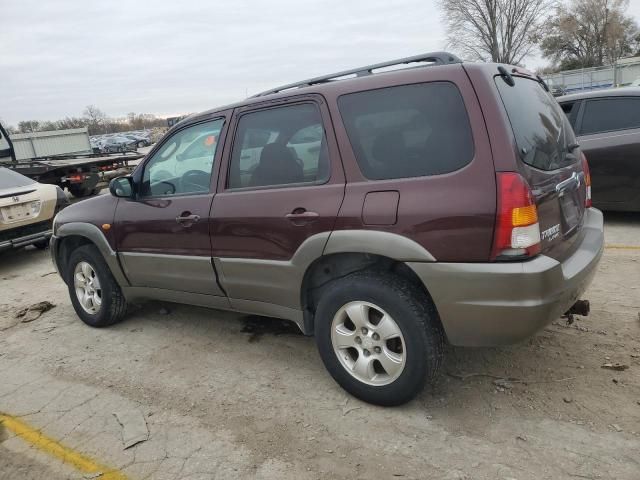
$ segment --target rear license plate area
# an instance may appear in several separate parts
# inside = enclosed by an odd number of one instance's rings
[[[15,222],[31,217],[30,211],[27,205],[13,205],[11,206],[3,207],[0,209],[0,213],[5,224],[6,223],[11,223]]]
[[[577,204],[577,195],[573,192],[565,192],[560,193],[559,200],[562,213],[563,232],[565,235],[572,232],[580,224],[580,211]]]

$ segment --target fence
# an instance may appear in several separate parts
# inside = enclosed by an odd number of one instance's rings
[[[634,58],[622,59],[612,66],[596,67],[564,71],[544,76],[545,80],[551,87],[563,89],[566,93],[573,93],[579,91],[614,87],[627,86],[640,77],[640,57],[632,57]]]

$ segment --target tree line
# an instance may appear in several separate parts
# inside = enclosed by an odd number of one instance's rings
[[[147,129],[157,127],[167,127],[166,119],[158,117],[152,114],[139,114],[132,112],[128,114],[126,118],[122,119],[116,119],[108,117],[104,112],[94,105],[89,105],[84,110],[81,117],[66,117],[62,119],[54,121],[47,121],[31,120],[21,121],[15,126],[7,126],[8,133],[27,133],[87,127],[90,135],[95,135],[109,133],[113,133]]]
[[[520,65],[526,57],[539,50],[550,63],[545,70],[549,72],[570,69],[611,65],[620,58],[630,56],[640,56],[640,32],[637,22],[626,13],[630,0],[568,0],[563,2],[555,0],[440,0],[448,36],[449,46],[458,50],[467,59]]]

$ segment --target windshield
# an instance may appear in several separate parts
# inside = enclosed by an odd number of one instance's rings
[[[575,142],[575,135],[564,113],[551,93],[545,91],[542,85],[537,80],[514,76],[515,86],[509,86],[500,76],[496,76],[495,81],[510,121],[522,161],[531,166],[543,170],[553,170],[563,167],[576,161],[576,157],[568,156],[569,151],[567,147]]]
[[[0,166],[0,190],[5,189],[28,186],[37,182],[12,170]]]

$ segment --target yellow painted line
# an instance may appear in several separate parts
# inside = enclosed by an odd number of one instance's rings
[[[605,245],[606,250],[607,249],[616,249],[635,250],[640,250],[640,245],[621,245],[611,244],[609,245]]]
[[[101,474],[98,479],[105,480],[127,480],[127,477],[119,471],[102,465],[96,462],[90,458],[44,435],[44,434],[12,416],[0,413],[0,424],[31,445],[73,467],[84,474]]]

